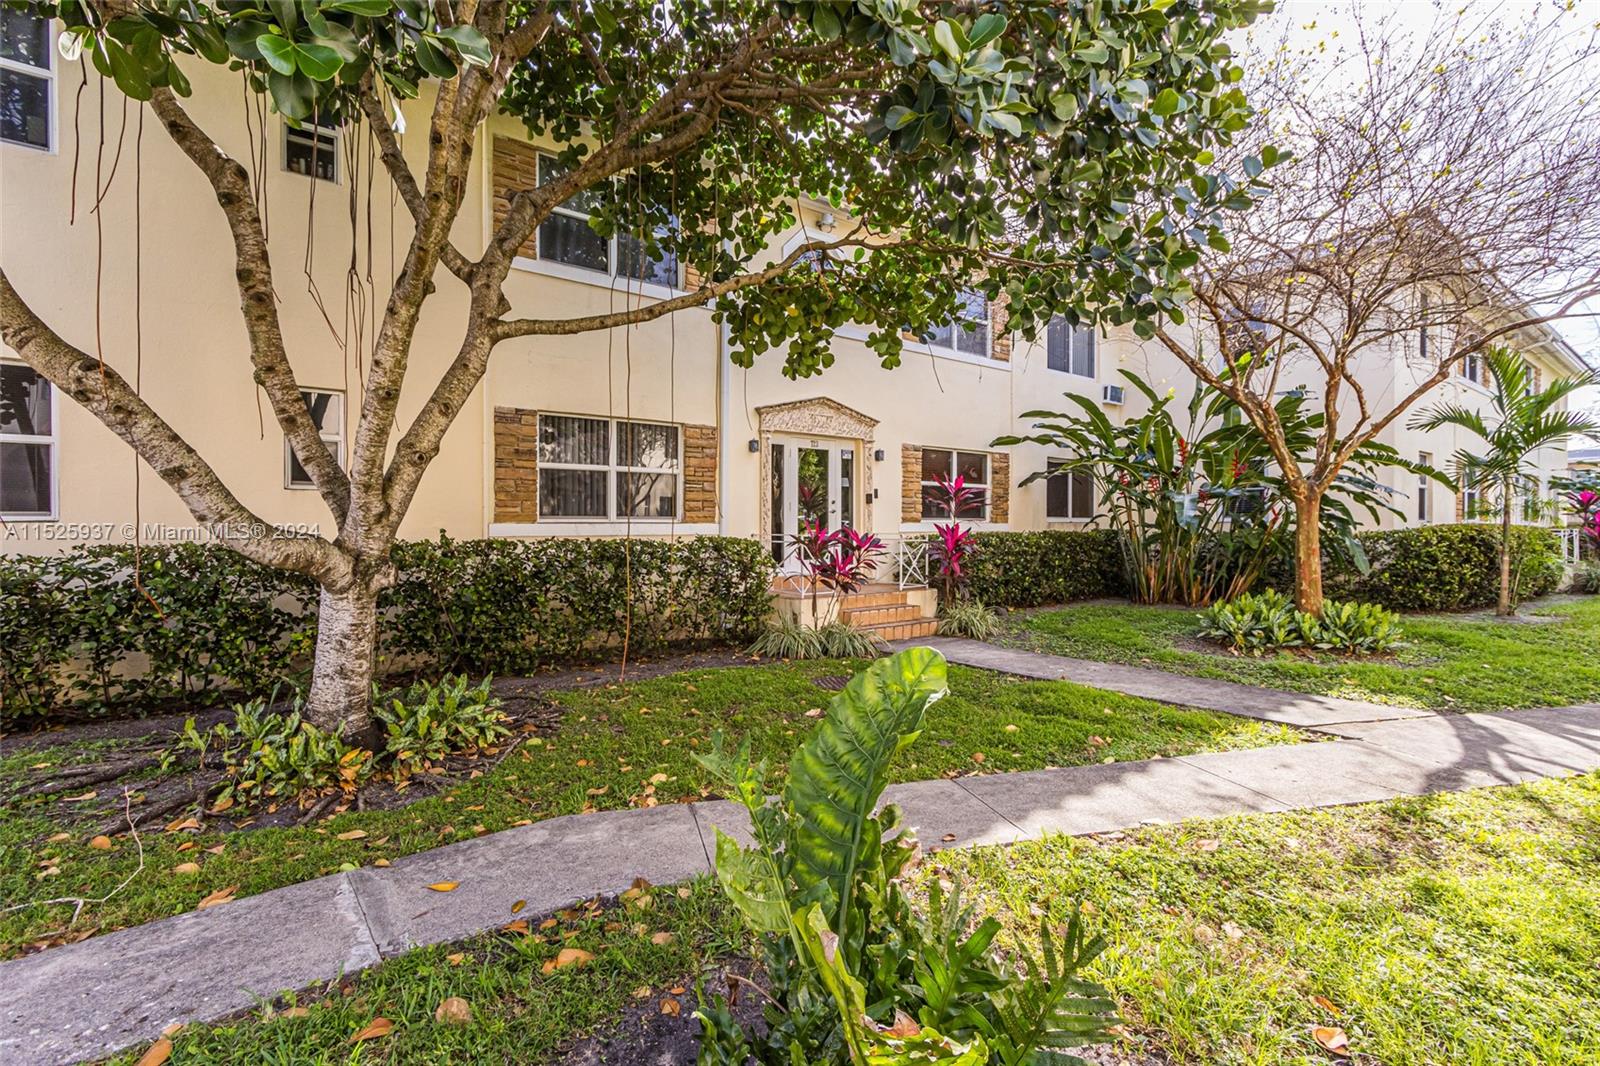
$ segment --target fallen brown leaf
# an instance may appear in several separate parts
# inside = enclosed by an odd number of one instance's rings
[[[1313,1038],[1320,1047],[1334,1054],[1348,1057],[1348,1037],[1344,1030],[1338,1027],[1315,1027],[1312,1031]]]
[[[112,850],[114,846],[113,842],[108,836],[102,835],[97,835],[90,840],[89,847],[96,850]]]
[[[199,864],[194,862],[184,862],[174,866],[171,871],[178,874],[192,874],[197,873],[201,870]]]
[[[198,831],[200,827],[198,820],[191,816],[186,818],[176,820],[168,824],[165,828],[165,832],[194,831]]]
[[[153,1043],[137,1062],[136,1066],[160,1066],[168,1061],[173,1050],[173,1042],[169,1039],[162,1037]]]
[[[204,897],[197,906],[196,910],[203,910],[213,906],[232,902],[240,885],[232,885],[213,892]]]
[[[542,968],[543,972],[547,974],[566,967],[584,965],[592,961],[594,957],[592,953],[581,949],[568,947],[560,950],[554,959],[546,961]]]
[[[357,840],[365,838],[369,835],[367,831],[360,829],[353,829],[336,835],[336,839],[343,841]]]
[[[522,935],[527,935],[530,931],[529,925],[527,921],[522,919],[517,919],[501,927],[502,931]]]
[[[1329,999],[1321,995],[1313,995],[1311,998],[1313,1003],[1332,1014],[1337,1015],[1342,1015],[1342,1010]]]
[[[644,985],[633,990],[632,996],[636,999],[644,999],[649,998],[653,991],[649,985]]]
[[[659,946],[664,946],[673,942],[675,935],[669,931],[661,931],[653,934],[650,939],[652,944]]]
[[[389,1019],[379,1016],[352,1037],[350,1042],[355,1043],[370,1039],[380,1038],[388,1035],[393,1031],[394,1025]]]
[[[383,858],[379,858],[373,864],[375,867],[386,868],[392,865],[389,859]]]
[[[97,794],[93,789],[82,794],[73,796],[68,796],[63,798],[63,802],[79,802],[89,800],[95,798]]]
[[[472,1010],[468,1001],[460,997],[452,996],[442,1000],[436,1009],[435,1016],[436,1023],[451,1025],[465,1025],[470,1024],[472,1017]]]
[[[976,752],[971,755],[971,760],[975,763],[981,764],[985,761],[986,757],[983,752]]]
[[[459,966],[465,963],[466,957],[465,952],[457,952],[445,956],[447,962],[455,966]]]
[[[664,997],[660,1002],[660,1013],[664,1015],[677,1016],[681,1014],[681,1005],[677,999],[669,997]]]
[[[511,913],[516,914],[521,912],[527,905],[527,900],[516,900],[511,907]]]
[[[459,887],[459,882],[448,881],[433,883],[427,886],[432,891],[443,893],[454,891]]]
[[[72,839],[72,834],[68,832],[59,832],[48,837],[48,842],[55,843],[63,842]]]

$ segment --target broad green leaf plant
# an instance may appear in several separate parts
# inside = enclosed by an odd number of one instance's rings
[[[852,679],[793,757],[782,796],[768,801],[766,764],[752,762],[748,743],[731,752],[720,733],[700,759],[749,813],[755,846],[747,847],[717,830],[717,880],[761,942],[770,997],[764,1033],[745,1030],[722,997],[702,1001],[701,1066],[741,1066],[752,1059],[766,1066],[908,1066],[925,1063],[972,1066],[1080,1063],[1064,1049],[1106,1039],[1115,1011],[1104,989],[1079,975],[1103,946],[1086,935],[1076,915],[1062,932],[1041,925],[1039,954],[1018,950],[1020,969],[1005,964],[992,949],[1000,924],[991,917],[978,922],[955,888],[932,883],[925,907],[915,906],[905,878],[920,850],[893,803],[877,810],[894,758],[919,737],[927,708],[947,693],[945,659],[930,648],[911,648],[877,661]]]

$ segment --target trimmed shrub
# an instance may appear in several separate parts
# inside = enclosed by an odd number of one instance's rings
[[[1497,602],[1499,583],[1499,527],[1486,525],[1456,524],[1368,532],[1359,535],[1372,569],[1365,576],[1329,556],[1324,561],[1325,592],[1328,596],[1377,603],[1397,611],[1455,611],[1493,606]],[[1555,591],[1562,575],[1558,544],[1553,530],[1535,527],[1513,528],[1512,554],[1514,602]]]
[[[188,706],[222,703],[228,694],[260,693],[304,677],[315,640],[316,585],[305,578],[264,567],[220,545],[185,544],[141,549],[136,572],[132,545],[92,546],[48,557],[0,556],[0,713],[8,721],[68,708],[84,714],[144,713],[182,701]],[[674,643],[743,642],[760,631],[770,607],[771,560],[754,540],[700,536],[676,542],[605,540],[454,540],[402,543],[394,551],[399,577],[381,599],[380,649],[446,670],[492,673],[525,673],[542,664],[592,655],[620,644],[626,632],[633,651],[654,652]]]
[[[1039,532],[980,532],[975,535],[976,548],[968,565],[968,595],[992,607],[1007,608],[1040,606],[1084,599],[1124,595],[1126,589],[1119,536],[1111,530],[1056,530]]]

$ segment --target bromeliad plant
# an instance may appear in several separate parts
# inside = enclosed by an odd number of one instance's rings
[[[1199,617],[1204,625],[1199,635],[1225,644],[1236,654],[1258,655],[1282,649],[1303,648],[1359,655],[1387,652],[1399,645],[1402,634],[1397,613],[1375,604],[1326,600],[1321,618],[1297,609],[1291,599],[1273,588],[1256,595],[1247,593],[1231,600],[1214,603]]]
[[[1059,933],[1041,923],[1039,955],[1020,951],[1021,969],[1010,968],[990,949],[1000,926],[992,917],[976,923],[958,893],[934,886],[925,912],[913,907],[904,879],[919,850],[892,803],[875,814],[893,759],[920,734],[927,707],[947,693],[944,658],[929,648],[912,648],[875,663],[853,678],[791,761],[782,797],[768,802],[766,763],[752,763],[748,742],[730,754],[720,734],[700,761],[749,812],[756,845],[747,849],[717,830],[717,877],[728,897],[761,940],[770,994],[763,1033],[745,1029],[721,997],[702,1001],[700,1066],[795,1066],[892,1066],[917,1063],[975,1066],[1082,1062],[1062,1049],[1106,1039],[1115,1014],[1105,990],[1079,975],[1104,946],[1086,936],[1077,916]]]
[[[1021,417],[1037,419],[1034,435],[999,437],[996,446],[1033,441],[1070,457],[1064,462],[1028,476],[1023,482],[1088,470],[1100,492],[1100,509],[1121,537],[1130,596],[1136,602],[1204,606],[1217,599],[1229,599],[1255,588],[1273,562],[1289,558],[1294,540],[1294,510],[1266,442],[1252,425],[1232,417],[1236,405],[1213,388],[1199,384],[1187,406],[1187,422],[1181,426],[1172,409],[1172,393],[1162,396],[1133,373],[1121,373],[1149,402],[1145,415],[1114,425],[1092,398],[1068,393],[1081,412],[1028,411]],[[1357,507],[1376,519],[1383,510],[1399,515],[1375,475],[1380,467],[1397,466],[1449,483],[1436,470],[1407,461],[1387,445],[1368,443],[1351,458],[1321,507],[1322,541],[1365,574],[1367,566],[1357,533]],[[1294,452],[1310,454],[1324,415],[1309,408],[1305,394],[1294,392],[1278,400],[1275,413]]]

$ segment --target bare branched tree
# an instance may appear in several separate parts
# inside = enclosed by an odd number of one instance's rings
[[[1583,301],[1600,293],[1600,47],[1594,22],[1558,6],[1513,26],[1479,7],[1442,17],[1421,33],[1409,34],[1403,21],[1356,12],[1355,40],[1332,50],[1286,33],[1247,58],[1247,93],[1264,119],[1234,150],[1268,161],[1273,192],[1238,221],[1229,251],[1207,259],[1193,271],[1192,331],[1158,328],[1156,339],[1194,373],[1235,400],[1271,445],[1297,509],[1297,604],[1319,614],[1322,606],[1320,511],[1322,499],[1350,458],[1462,365],[1491,345],[1529,342],[1543,324],[1584,313]],[[1325,420],[1312,455],[1291,454],[1273,403],[1287,390],[1305,389],[1319,401]]]

